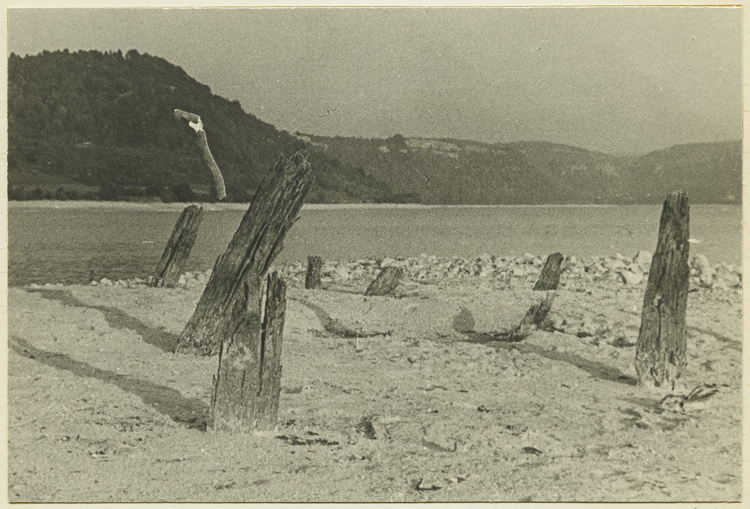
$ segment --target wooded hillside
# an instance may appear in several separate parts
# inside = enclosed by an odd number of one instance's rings
[[[9,59],[9,184],[18,194],[21,186],[26,194],[38,186],[44,192],[56,192],[59,187],[64,194],[89,194],[91,198],[114,199],[155,197],[168,201],[191,201],[195,193],[208,195],[210,176],[200,156],[190,129],[176,122],[172,112],[176,108],[199,114],[202,118],[212,152],[224,175],[229,199],[233,201],[248,201],[262,177],[282,152],[288,156],[306,147],[303,142],[243,111],[239,103],[213,95],[209,87],[196,82],[180,68],[160,58],[132,50],[125,54],[93,51],[69,52],[47,52],[22,58],[12,54]],[[343,202],[387,201],[391,191],[381,182],[363,177],[361,171],[325,155],[311,153],[311,161],[316,171],[316,183],[307,201]]]
[[[48,52],[23,58],[13,54],[9,57],[9,149],[8,162],[10,199],[72,198],[188,201],[209,199],[210,175],[201,159],[190,130],[174,121],[173,110],[177,108],[201,115],[213,154],[224,176],[230,201],[249,201],[262,177],[279,155],[307,150],[317,178],[307,202],[406,202],[438,204],[639,203],[660,203],[669,192],[679,189],[688,191],[692,203],[740,203],[742,174],[741,141],[680,145],[641,156],[621,157],[560,144],[534,141],[490,144],[463,140],[392,137],[385,139],[327,137],[281,131],[241,109],[240,103],[219,97],[168,61],[132,50],[128,52]]]

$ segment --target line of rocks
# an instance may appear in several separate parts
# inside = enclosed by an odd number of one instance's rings
[[[325,261],[321,272],[323,283],[340,283],[370,281],[385,267],[392,266],[403,268],[405,278],[419,282],[459,281],[474,278],[490,280],[537,280],[546,258],[528,253],[518,257],[495,256],[487,254],[470,258],[455,257],[445,258],[423,254],[417,257],[405,257],[377,259],[361,259],[348,262]],[[651,252],[641,251],[631,258],[619,254],[609,257],[596,256],[584,259],[569,256],[565,259],[561,280],[561,286],[571,283],[587,283],[600,281],[631,286],[645,285],[652,258]],[[711,266],[705,255],[695,255],[690,258],[691,287],[722,291],[739,290],[742,284],[741,268],[737,265],[721,263]],[[306,266],[298,261],[275,267],[292,287],[304,285]],[[195,288],[205,286],[211,274],[209,270],[190,272],[181,275],[177,286],[183,288]],[[91,281],[92,286],[148,287],[149,280],[138,278],[116,281],[103,278],[98,281]],[[29,285],[33,288],[40,285]]]

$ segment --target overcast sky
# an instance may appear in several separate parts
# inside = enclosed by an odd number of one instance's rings
[[[610,152],[641,153],[679,143],[728,140],[741,138],[741,8],[674,7],[498,8],[467,9],[418,8],[414,9],[138,9],[17,9],[9,11],[8,51],[23,55],[62,49],[137,50],[169,60],[222,97],[239,100],[244,110],[282,129],[314,134],[371,137],[407,136],[446,137],[492,142],[527,140],[551,141]]]

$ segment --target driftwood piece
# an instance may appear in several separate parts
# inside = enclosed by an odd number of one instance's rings
[[[289,159],[280,158],[261,183],[251,204],[224,254],[217,259],[206,287],[191,318],[179,338],[177,352],[192,352],[207,355],[218,353],[222,341],[231,339],[236,325],[233,321],[233,310],[239,302],[259,302],[260,298],[256,296],[249,300],[245,295],[247,282],[255,278],[260,281],[282,248],[284,237],[296,219],[304,199],[312,183],[311,168],[305,156],[299,153]],[[261,287],[259,282],[252,287]]]
[[[539,278],[533,289],[535,291],[542,291],[557,290],[561,274],[561,270],[563,259],[563,255],[560,253],[555,253],[548,256]]]
[[[260,280],[252,274],[243,283],[242,298],[237,300],[232,318],[236,327],[228,338],[223,341],[219,355],[219,367],[213,381],[209,427],[215,431],[246,432],[257,430],[272,430],[276,426],[281,384],[281,355],[286,302],[285,295],[286,287],[284,282],[275,271],[267,277],[265,307],[262,318],[260,312]]]
[[[308,256],[308,262],[305,283],[305,289],[319,289],[322,287],[321,280],[321,272],[323,264],[322,258],[317,256]]]
[[[208,166],[212,174],[213,182],[213,189],[215,198],[219,201],[223,200],[226,196],[225,184],[221,172],[212,155],[209,148],[205,131],[204,132],[202,121],[198,115],[177,109],[174,109],[174,115],[177,120],[184,118],[188,120],[189,126],[195,130],[197,134],[197,143],[203,159]]]
[[[510,333],[508,341],[520,341],[539,328],[546,319],[556,295],[556,291],[548,291],[543,299],[537,304],[531,306],[517,328]]]
[[[166,287],[170,288],[176,286],[196,239],[199,227],[202,221],[204,210],[192,204],[184,209],[177,221],[158,264],[151,282],[152,287]]]
[[[388,266],[383,269],[376,278],[368,287],[365,293],[365,296],[383,296],[392,295],[398,285],[403,274],[403,270],[404,269],[392,266]]]
[[[687,300],[689,289],[689,205],[687,195],[683,192],[673,192],[664,202],[660,223],[658,242],[652,261],[644,297],[640,329],[636,347],[635,365],[640,385],[663,387],[673,390],[686,363],[686,346],[685,327]]]

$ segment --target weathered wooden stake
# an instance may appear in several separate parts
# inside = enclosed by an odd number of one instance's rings
[[[317,256],[308,256],[308,262],[305,283],[305,289],[319,289],[322,287],[321,282],[321,273],[323,262],[322,258]]]
[[[372,283],[368,287],[365,293],[365,296],[383,296],[392,295],[395,291],[403,274],[403,269],[392,266],[388,266],[383,269]]]
[[[558,288],[561,272],[561,268],[563,260],[563,255],[560,253],[555,253],[548,256],[539,278],[533,289],[535,291],[542,291],[555,290]]]
[[[159,262],[151,282],[151,286],[173,288],[177,283],[194,244],[203,216],[203,209],[192,204],[184,209],[177,221]]]
[[[192,352],[207,355],[219,353],[222,341],[231,341],[237,325],[234,321],[245,314],[235,312],[238,302],[255,307],[255,303],[260,301],[260,282],[282,248],[284,237],[296,219],[304,199],[313,181],[310,174],[311,168],[305,156],[299,153],[287,160],[281,157],[261,183],[249,208],[224,254],[217,259],[205,290],[192,316],[178,340],[177,352]],[[254,293],[248,298],[246,288],[254,289]]]
[[[685,325],[689,279],[689,205],[686,192],[674,192],[664,201],[656,250],[653,256],[644,298],[639,336],[636,345],[635,365],[640,385],[646,386],[663,387],[673,391],[686,363],[686,348]]]
[[[285,297],[286,285],[275,271],[267,277],[265,307],[262,317],[261,310],[259,280],[253,275],[243,282],[242,297],[236,301],[232,316],[235,327],[229,338],[225,338],[220,347],[218,373],[214,376],[209,427],[215,431],[246,432],[257,430],[272,430],[276,426],[280,393],[282,344],[286,302]]]
[[[536,304],[531,306],[517,328],[512,331],[508,339],[511,341],[521,341],[535,330],[541,326],[550,311],[552,304],[556,295],[556,291],[548,291],[543,300]]]

